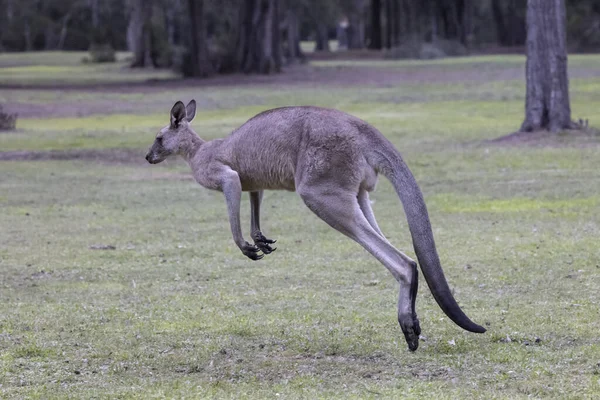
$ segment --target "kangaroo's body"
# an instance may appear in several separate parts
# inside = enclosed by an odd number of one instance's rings
[[[204,142],[188,127],[195,114],[195,102],[191,101],[187,108],[179,101],[171,111],[171,124],[160,132],[146,158],[150,163],[157,163],[174,154],[182,155],[189,163],[197,182],[210,189],[222,191],[226,198],[233,239],[244,254],[253,259],[259,259],[273,251],[270,245],[275,242],[264,237],[260,230],[259,213],[263,190],[270,189],[295,190],[314,213],[334,228],[359,243],[385,266],[401,285],[398,306],[398,319],[410,349],[417,350],[420,330],[415,308],[418,283],[417,266],[414,261],[391,245],[379,229],[370,205],[368,192],[374,190],[379,172],[391,181],[403,203],[418,260],[427,282],[436,300],[444,312],[461,327],[472,332],[485,332],[484,328],[472,322],[462,311],[454,299],[444,276],[437,253],[426,207],[421,193],[410,171],[393,145],[376,129],[364,121],[340,111],[314,107],[287,107],[266,111],[252,118],[226,138]],[[255,245],[247,244],[242,235],[239,214],[241,191],[249,191],[251,203],[251,234]]]

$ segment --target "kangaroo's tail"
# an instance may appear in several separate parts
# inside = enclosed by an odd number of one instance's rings
[[[436,301],[445,314],[455,323],[465,330],[477,333],[484,333],[486,329],[470,320],[457,303],[452,294],[443,272],[437,252],[426,206],[421,192],[412,173],[402,159],[399,153],[388,144],[387,149],[377,154],[374,158],[375,167],[390,180],[402,202],[411,234],[414,248],[422,271],[428,285]]]

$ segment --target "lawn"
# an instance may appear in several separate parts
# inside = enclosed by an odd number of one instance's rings
[[[498,56],[419,62],[373,61],[322,61],[292,68],[273,79],[239,76],[171,84],[140,84],[145,80],[119,68],[106,75],[107,87],[87,86],[93,70],[52,81],[52,88],[43,88],[48,72],[36,70],[38,64],[79,68],[74,54],[62,64],[47,54],[8,61],[0,55],[0,102],[21,115],[15,132],[0,134],[0,398],[287,398],[338,398],[342,399],[421,398],[597,398],[600,394],[600,169],[600,136],[560,134],[535,143],[494,144],[487,141],[517,130],[524,114],[523,58]],[[422,278],[417,305],[423,336],[418,351],[409,352],[396,319],[397,284],[382,265],[357,245],[314,217],[293,192],[267,192],[262,205],[264,235],[277,239],[277,251],[257,263],[243,257],[231,239],[223,195],[203,189],[190,178],[187,165],[177,159],[152,167],[142,159],[157,130],[168,122],[168,112],[174,101],[193,98],[201,105],[193,126],[204,139],[220,138],[261,110],[287,104],[314,104],[339,108],[361,117],[379,128],[401,151],[424,192],[444,270],[455,296],[468,315],[489,330],[481,336],[460,330],[440,311]],[[600,56],[572,57],[571,92],[573,116],[600,126]],[[415,257],[401,206],[390,184],[383,177],[371,200],[382,230],[398,248]],[[249,204],[245,195],[241,213],[248,238]]]

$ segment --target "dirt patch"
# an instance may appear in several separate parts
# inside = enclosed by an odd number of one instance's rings
[[[145,155],[145,151],[137,149],[76,149],[72,150],[65,150],[58,151],[54,150],[48,151],[16,151],[0,152],[0,161],[36,161],[59,160],[74,160],[91,161],[105,163],[142,164],[146,164]]]
[[[530,132],[525,132],[519,131],[491,140],[485,141],[484,144],[488,144],[510,146],[556,147],[563,147],[570,146],[583,147],[600,145],[600,131],[593,129],[586,129],[582,130],[569,130],[558,133],[553,133],[545,130]]]

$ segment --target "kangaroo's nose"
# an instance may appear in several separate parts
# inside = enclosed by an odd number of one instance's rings
[[[150,159],[150,154],[148,153],[145,157],[145,158],[149,163],[150,161],[149,157]]]

